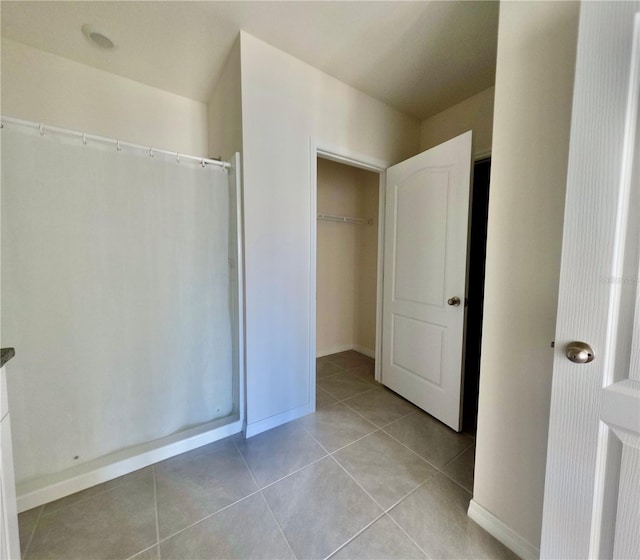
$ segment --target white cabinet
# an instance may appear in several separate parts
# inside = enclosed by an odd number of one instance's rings
[[[20,549],[14,474],[10,417],[8,406],[6,375],[5,367],[1,367],[0,372],[0,507],[0,560],[20,560]]]

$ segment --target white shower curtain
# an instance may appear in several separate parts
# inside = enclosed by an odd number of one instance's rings
[[[85,146],[80,138],[8,124],[2,129],[2,345],[17,348],[8,376],[17,482],[51,474],[112,452],[153,440],[230,414],[233,407],[232,343],[229,284],[229,175],[217,167],[177,161],[174,157],[148,153],[90,141]]]

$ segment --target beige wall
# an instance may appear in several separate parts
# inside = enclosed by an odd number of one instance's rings
[[[421,122],[421,140],[420,145],[422,151],[426,150],[457,136],[469,130],[473,130],[473,155],[484,155],[491,151],[494,108],[494,98],[495,88],[491,87]]]
[[[376,340],[377,278],[378,240],[379,184],[380,178],[378,174],[360,169],[356,169],[356,184],[358,191],[356,216],[371,219],[373,224],[365,226],[358,226],[356,230],[356,286],[354,322],[354,349],[375,358]]]
[[[245,254],[247,406],[247,433],[254,434],[312,411],[313,388],[310,382],[315,371],[311,322],[312,284],[310,274],[312,201],[311,196],[312,140],[340,151],[374,160],[382,166],[394,164],[416,153],[419,145],[419,122],[273,47],[241,31]]]
[[[148,86],[6,39],[2,39],[2,79],[1,102],[2,115],[33,121],[183,153],[199,156],[207,156],[207,117],[205,104]]]
[[[579,8],[577,3],[547,2],[503,2],[500,9],[490,206],[489,215],[484,319],[474,495],[474,501],[507,526],[534,549],[538,548],[540,539],[553,351],[549,345],[554,338],[575,57]]]
[[[361,351],[373,356],[375,351],[378,193],[379,179],[377,174],[324,159],[318,159],[317,176],[317,212],[322,213],[370,219],[375,219],[372,225],[344,224],[321,220],[317,222],[317,293],[316,356],[322,356],[350,349]]]
[[[240,41],[239,36],[230,53],[207,107],[208,123],[208,134],[209,156],[215,158],[221,158],[229,162],[234,153],[242,151],[242,119],[241,96]]]

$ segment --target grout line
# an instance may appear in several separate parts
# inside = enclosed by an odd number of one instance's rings
[[[326,454],[319,458],[285,475],[274,481],[267,484],[261,488],[260,487],[260,491],[267,489],[276,484],[293,475],[298,473],[303,470],[311,466],[316,464],[330,456],[330,455],[323,446],[323,449]]]
[[[474,447],[475,443],[472,443],[470,446],[461,451],[453,457],[442,466],[442,470],[443,469],[447,466],[453,462],[470,449]]]
[[[379,520],[386,515],[384,511],[381,514],[374,518],[371,522],[366,525],[345,542],[333,551],[327,556],[326,555],[325,560],[328,560],[334,555],[345,547],[373,525],[375,523]]]
[[[316,387],[321,389],[326,392],[336,400],[341,403],[352,398],[368,393],[374,390],[378,389],[378,388],[364,381],[363,382],[370,386],[368,388],[358,393],[352,394],[347,397],[341,399],[330,391],[330,390],[323,387],[317,382]],[[330,379],[328,378],[322,378],[325,379]]]
[[[61,511],[88,501],[113,491],[130,482],[130,480],[123,480],[128,477],[139,476],[140,472],[151,467],[151,465],[134,471],[106,481],[77,492],[65,496],[42,505],[46,510],[46,506],[74,495],[83,492],[102,486],[106,486],[108,484],[113,484],[111,487],[106,487],[99,491],[90,494],[82,498],[67,504],[63,505],[45,513],[44,509],[42,515],[46,517]],[[113,483],[118,479],[123,479],[119,482],[114,484]]]
[[[452,476],[447,473],[443,471],[440,471],[440,475],[441,474],[452,482],[459,486],[461,488],[467,493],[470,495],[470,498],[473,498],[473,491],[469,489],[462,485],[459,481],[455,480]]]
[[[386,515],[404,534],[425,556],[427,560],[432,560],[432,558],[409,534],[391,515],[390,516],[387,511]]]
[[[46,504],[43,504],[39,513],[37,517],[30,535],[26,545],[24,551],[21,551],[21,558],[26,559],[28,551],[34,537],[40,521],[42,517]]]
[[[475,442],[471,444],[458,453],[441,466],[439,467],[430,461],[419,454],[414,450],[406,444],[396,438],[391,434],[387,432],[384,428],[380,428],[383,432],[402,445],[426,462],[440,473],[444,475],[466,491],[469,492],[469,490],[456,480],[454,479],[443,470],[444,468],[474,446]]]
[[[159,560],[160,557],[159,548],[157,544],[155,544],[141,550],[137,552],[133,555],[127,558],[127,560],[132,560],[138,555],[142,553],[152,549],[152,548],[157,547],[158,552],[157,556]]]
[[[412,489],[395,502],[389,507],[385,509],[385,513],[389,513],[391,510],[397,506],[404,500],[426,483],[428,482],[439,473],[436,472],[429,474],[426,478],[416,485],[416,487]]]
[[[373,502],[382,512],[382,514],[386,513],[384,507],[380,505],[377,501],[348,470],[334,457],[332,455],[331,457],[334,461],[357,485]]]
[[[376,429],[343,446],[334,450],[334,451],[328,454],[332,456],[337,453],[354,444],[359,442],[364,439],[380,431],[380,428],[374,426],[375,428]]]
[[[260,489],[260,486],[245,458],[240,449],[236,441],[233,442],[237,452],[241,458],[254,483],[256,487],[256,488]]]
[[[260,494],[267,507],[271,514],[273,519],[275,522],[284,540],[292,554],[294,558],[298,558],[285,534],[283,529],[269,502],[263,492],[261,490]]]
[[[376,424],[357,410],[349,405],[347,401],[348,401],[357,396],[371,392],[372,391],[366,391],[365,393],[361,393],[358,395],[354,395],[354,397],[350,397],[340,402],[346,406],[351,410],[359,415],[370,423],[374,425],[379,429],[382,429],[388,426],[413,414],[416,414],[417,411],[411,411],[404,415],[392,421],[380,426]]]
[[[158,546],[163,543],[181,533],[201,523],[226,510],[260,493],[261,492],[259,489],[239,499],[234,502],[227,505],[207,515],[196,521],[173,533],[163,538],[158,542]]]
[[[440,471],[440,468],[433,463],[422,456],[409,446],[393,436],[393,435],[389,433],[382,427],[381,430],[395,441],[403,446],[436,470]]]

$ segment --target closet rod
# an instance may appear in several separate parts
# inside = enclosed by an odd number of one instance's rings
[[[344,223],[356,224],[360,224],[371,225],[373,220],[369,219],[362,219],[358,218],[335,215],[327,214],[323,214],[319,213],[316,219],[323,220]]]
[[[42,136],[48,131],[81,138],[85,145],[89,140],[114,145],[119,152],[123,148],[135,149],[147,151],[152,158],[156,154],[161,154],[175,157],[178,162],[182,160],[192,161],[200,163],[203,167],[206,165],[215,165],[220,167],[225,170],[231,167],[231,163],[227,162],[173,152],[148,146],[140,145],[77,131],[56,127],[35,122],[18,119],[10,117],[0,116],[1,127],[4,128],[4,122],[8,123],[18,125],[39,129]]]

